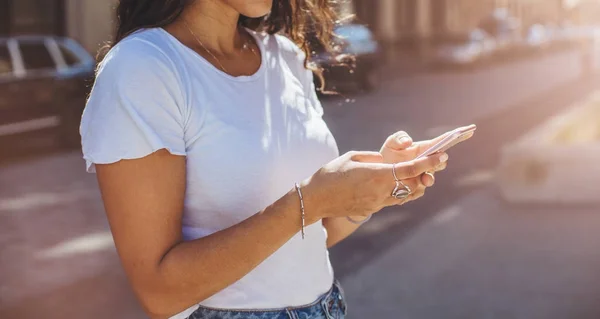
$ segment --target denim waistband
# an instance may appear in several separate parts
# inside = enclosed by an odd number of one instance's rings
[[[277,309],[220,309],[200,306],[188,319],[344,319],[347,312],[347,306],[345,301],[344,294],[339,282],[335,281],[331,289],[314,302],[310,304],[302,306]]]

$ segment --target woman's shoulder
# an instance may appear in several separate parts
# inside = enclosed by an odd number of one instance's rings
[[[298,45],[287,36],[280,34],[275,34],[271,35],[265,34],[262,36],[263,42],[268,53],[267,54],[271,56],[275,56],[279,59],[291,70],[293,75],[308,82],[312,81],[312,72],[305,67],[306,54]]]
[[[152,29],[146,29],[138,31],[128,36],[111,48],[99,64],[98,73],[101,73],[107,69],[122,72],[126,71],[139,72],[166,68],[170,69],[174,67],[174,62],[169,55],[170,46],[159,28]]]
[[[263,42],[264,46],[270,53],[279,54],[285,57],[293,58],[298,60],[303,61],[306,55],[305,54],[296,43],[293,42],[290,38],[285,35],[281,34],[270,34],[263,32],[258,32],[250,31],[254,32],[258,39]]]
[[[284,52],[292,54],[298,55],[298,58],[303,59],[304,59],[305,54],[298,45],[294,42],[288,37],[284,35],[280,34],[275,34],[274,37],[279,45],[280,49]]]

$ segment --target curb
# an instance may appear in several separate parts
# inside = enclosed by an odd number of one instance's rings
[[[568,109],[533,129],[516,141],[506,146],[501,150],[500,163],[497,169],[497,184],[501,197],[509,203],[532,203],[585,204],[600,202],[595,181],[600,175],[600,168],[597,164],[600,160],[600,110],[600,93],[596,92],[574,104]]]

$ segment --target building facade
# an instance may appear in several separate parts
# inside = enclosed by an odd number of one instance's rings
[[[0,32],[3,34],[30,34],[35,33],[64,35],[65,31],[65,2],[62,0],[49,0],[43,1],[37,0],[0,0]]]
[[[91,52],[96,52],[111,39],[115,29],[115,17],[114,13],[117,0],[66,0],[66,31],[68,36],[73,38],[81,43]]]
[[[389,45],[400,43],[414,43],[442,39],[463,33],[476,27],[481,20],[495,8],[501,7],[506,8],[525,25],[537,22],[559,22],[563,20],[569,20],[576,23],[585,23],[596,22],[600,14],[600,0],[353,0],[354,8],[359,21],[368,25],[378,36],[383,43]],[[95,52],[109,40],[114,32],[114,8],[118,0],[0,0],[0,35],[37,34],[53,34],[71,37],[83,44],[91,53]]]
[[[387,43],[407,43],[420,41],[424,39],[435,40],[462,34],[478,26],[482,19],[488,15],[496,8],[507,8],[511,14],[520,20],[523,25],[528,25],[538,22],[559,22],[564,18],[566,2],[575,0],[355,0],[357,15],[360,21],[370,26],[378,35],[381,40]],[[598,3],[598,0],[578,0]]]
[[[572,23],[579,24],[598,24],[600,21],[600,0],[566,0],[569,4],[564,13],[567,20]]]
[[[82,43],[85,48],[94,53],[109,40],[114,29],[113,11],[117,0],[0,0],[0,36],[34,34],[68,36]]]

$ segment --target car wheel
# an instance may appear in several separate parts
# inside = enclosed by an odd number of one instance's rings
[[[381,76],[379,70],[375,67],[371,67],[364,70],[361,74],[359,78],[359,85],[361,90],[368,91],[372,91],[376,89],[380,84],[381,80]]]

